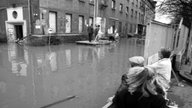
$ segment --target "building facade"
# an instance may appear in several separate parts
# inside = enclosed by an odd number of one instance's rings
[[[31,34],[34,35],[39,35],[43,36],[52,33],[59,36],[63,36],[70,35],[74,34],[87,35],[87,26],[92,24],[96,25],[100,25],[100,28],[103,33],[113,33],[117,31],[122,36],[126,36],[128,33],[133,34],[138,33],[138,29],[139,25],[146,25],[148,21],[154,18],[155,14],[155,3],[151,0],[55,0],[11,0],[2,0],[0,7],[0,39],[7,39],[10,43],[18,39],[22,39]]]

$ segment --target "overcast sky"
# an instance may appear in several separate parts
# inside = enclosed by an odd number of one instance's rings
[[[170,23],[171,21],[171,19],[167,17],[169,16],[167,15],[162,15],[156,12],[156,15],[155,20],[165,23]],[[165,0],[155,0],[153,1],[157,1],[157,5],[158,5],[163,1]]]

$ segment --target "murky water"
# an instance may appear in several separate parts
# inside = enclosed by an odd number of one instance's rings
[[[26,46],[15,44],[6,44],[0,45],[0,108],[39,108],[47,105],[64,99],[70,96],[76,96],[68,101],[64,101],[58,104],[54,104],[49,108],[101,108],[105,104],[108,97],[112,95],[116,90],[120,83],[120,79],[122,74],[126,72],[129,65],[128,58],[135,55],[143,55],[143,45],[139,44],[138,45],[134,39],[123,39],[118,43],[113,45],[105,46],[87,46],[72,44],[64,44],[56,46],[52,46],[36,47]]]

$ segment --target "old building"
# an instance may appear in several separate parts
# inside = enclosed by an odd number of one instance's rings
[[[30,34],[34,35],[45,36],[51,33],[58,36],[68,36],[66,35],[72,36],[87,35],[87,26],[92,24],[96,25],[100,25],[101,32],[107,33],[114,33],[115,31],[119,32],[121,36],[126,36],[128,33],[133,34],[138,33],[138,27],[142,29],[143,26],[147,24],[148,21],[154,18],[155,13],[154,11],[155,7],[155,3],[151,0],[56,0],[58,1],[52,0],[2,0],[0,6],[0,39],[4,39],[12,42],[18,39],[22,39]]]

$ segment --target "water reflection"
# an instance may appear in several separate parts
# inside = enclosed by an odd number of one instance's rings
[[[0,66],[3,66],[3,53],[0,48]]]
[[[43,106],[65,98],[69,96],[75,95],[79,98],[57,105],[52,108],[97,108],[102,106],[105,102],[107,97],[113,94],[117,87],[120,82],[120,76],[125,73],[128,67],[128,57],[135,55],[143,55],[143,47],[139,45],[133,40],[127,40],[125,39],[118,43],[112,45],[102,46],[87,46],[72,44],[66,44],[55,46],[34,47],[28,46],[23,46],[15,44],[10,44],[5,47],[0,47],[0,59],[2,55],[4,65],[0,69],[0,107],[11,108],[17,107],[20,108],[39,108]],[[26,76],[24,77],[17,77],[19,76]]]
[[[0,92],[2,93],[6,93],[7,87],[6,88],[7,84],[5,82],[1,81],[0,82]]]
[[[110,46],[106,47],[108,46],[95,46],[97,47],[93,46],[86,46],[84,47],[79,47],[78,50],[78,59],[79,63],[81,63],[89,61],[93,63],[95,60],[98,61],[102,60],[106,55],[104,54],[108,51],[106,50],[110,50],[111,47],[111,49],[115,47]]]
[[[71,51],[72,50],[69,49],[65,50],[66,60],[66,65],[70,67],[71,65]]]
[[[46,54],[46,58],[47,60],[45,61],[48,61],[50,65],[51,69],[52,72],[56,72],[57,70],[57,56],[55,52],[51,52]]]
[[[16,74],[18,76],[27,76],[27,71],[28,57],[28,53],[26,49],[25,50],[24,46],[20,46],[16,44],[8,44],[8,56],[9,60],[11,63],[11,68],[12,66],[11,70],[12,68],[12,73]]]

